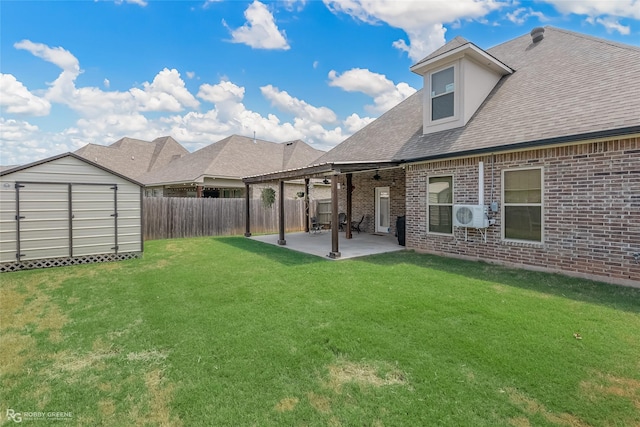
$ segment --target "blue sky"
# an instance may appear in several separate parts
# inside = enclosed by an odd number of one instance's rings
[[[399,1],[395,0],[253,1],[167,1],[139,0],[95,1],[0,1],[0,165],[21,164],[80,148],[87,143],[110,144],[125,136],[149,140],[169,134],[192,151],[236,133],[276,142],[301,139],[322,150],[330,149],[423,86],[420,78],[409,71],[410,66],[459,34],[485,49],[529,32],[535,26],[550,25],[640,47],[640,0],[608,0],[594,1],[547,0],[531,1],[493,0]]]

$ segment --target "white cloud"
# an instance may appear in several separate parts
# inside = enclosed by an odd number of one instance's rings
[[[188,71],[184,74],[186,74],[187,78],[192,79],[196,77],[196,73],[192,71]]]
[[[581,0],[543,0],[553,5],[555,9],[564,14],[570,14],[585,15],[593,17],[604,16],[626,17],[627,18],[640,19],[640,0],[591,0],[587,1]]]
[[[103,82],[104,87],[107,89],[111,88],[110,87],[110,82],[106,77]]]
[[[148,5],[147,1],[143,0],[115,0],[115,3],[119,5],[125,3],[136,4],[140,6],[144,7]]]
[[[593,24],[599,24],[605,27],[608,33],[616,31],[623,35],[629,35],[631,31],[629,26],[621,24],[618,18],[623,18],[640,19],[640,0],[596,0],[586,1],[564,0],[544,0],[551,4],[561,13],[566,14],[587,15],[586,22]]]
[[[534,11],[533,9],[521,7],[511,12],[505,14],[508,20],[516,24],[521,25],[525,23],[530,17],[537,17],[540,22],[543,22],[548,20],[542,12]]]
[[[370,123],[375,120],[375,118],[369,117],[365,117],[361,118],[360,116],[354,113],[348,117],[344,120],[344,124],[349,134],[353,134],[363,128]]]
[[[281,91],[277,88],[271,85],[267,85],[260,88],[264,97],[270,101],[272,106],[274,106],[280,110],[298,116],[302,119],[318,123],[334,123],[337,119],[335,113],[330,109],[326,107],[316,107],[290,95],[285,91]]]
[[[303,10],[307,2],[307,0],[281,0],[281,1],[284,5],[285,8],[290,11],[295,11],[299,12]]]
[[[35,56],[53,64],[64,70],[77,75],[80,73],[79,61],[68,51],[60,47],[53,48],[41,43],[34,43],[29,40],[23,40],[14,44],[14,48],[19,49],[26,50]]]
[[[609,16],[602,18],[595,18],[595,22],[604,26],[609,33],[616,31],[623,35],[630,35],[630,27],[620,24],[618,20],[615,18]]]
[[[0,151],[0,164],[5,165],[18,165],[28,163],[57,154],[75,150],[72,144],[68,144],[64,139],[49,135],[43,134],[40,129],[36,126],[24,121],[0,117],[0,128],[2,128]]]
[[[180,74],[177,70],[166,68],[157,74],[152,83],[147,82],[143,83],[143,90],[135,88],[130,89],[130,92],[139,106],[139,111],[169,111],[174,112],[181,111],[184,107],[197,108],[200,104],[186,88],[183,80],[181,79]]]
[[[256,0],[247,8],[244,14],[247,21],[243,26],[231,31],[232,42],[245,44],[256,49],[273,49],[288,50],[290,47],[286,39],[285,32],[278,29],[273,16],[266,5]]]
[[[381,113],[387,111],[417,91],[416,89],[403,82],[396,85],[382,74],[372,72],[367,69],[354,68],[339,75],[335,70],[331,70],[328,75],[330,80],[329,85],[340,88],[349,92],[360,92],[366,94],[374,99],[374,105],[364,106],[370,113]]]
[[[236,85],[229,81],[221,81],[220,83],[215,85],[205,84],[201,85],[197,96],[202,99],[216,104],[228,101],[239,102],[244,98],[245,89]]]
[[[51,109],[51,105],[49,101],[33,94],[19,81],[11,74],[0,74],[0,107],[8,113],[29,115],[36,116],[44,116],[49,114]]]
[[[393,46],[407,53],[412,60],[418,61],[445,43],[444,35],[446,30],[442,24],[455,22],[461,19],[480,19],[489,13],[508,4],[495,0],[458,0],[454,1],[444,0],[421,1],[371,0],[323,0],[326,6],[334,13],[345,13],[362,22],[373,24],[383,22],[393,27],[403,29],[409,38],[409,43],[402,39],[395,41]]]
[[[140,114],[106,114],[98,117],[90,118],[82,118],[77,121],[77,131],[81,133],[85,138],[92,140],[104,138],[115,134],[114,129],[119,134],[132,136],[141,133],[148,134],[150,124],[146,117]]]

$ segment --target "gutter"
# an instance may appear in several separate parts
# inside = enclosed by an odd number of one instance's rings
[[[396,161],[400,163],[413,163],[434,160],[439,160],[454,157],[465,157],[484,154],[490,154],[499,152],[521,150],[575,142],[602,139],[608,139],[612,137],[622,137],[636,134],[640,134],[640,126],[633,126],[624,128],[571,135],[531,141],[499,146],[488,147],[472,150],[460,151],[435,155],[401,159]]]

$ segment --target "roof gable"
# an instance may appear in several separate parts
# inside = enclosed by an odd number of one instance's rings
[[[170,136],[157,138],[151,142],[125,137],[108,146],[104,146],[96,144],[88,144],[74,152],[95,163],[101,164],[123,175],[133,178],[137,178],[148,171],[156,170],[165,166],[176,158],[189,154],[187,150]]]

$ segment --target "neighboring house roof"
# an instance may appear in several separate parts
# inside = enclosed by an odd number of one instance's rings
[[[188,154],[187,150],[170,136],[166,136],[155,139],[151,142],[125,137],[108,146],[89,144],[79,149],[75,153],[95,163],[101,164],[123,175],[133,178],[137,178],[141,175],[164,167],[174,160]]]
[[[147,185],[176,183],[201,182],[207,177],[237,178],[279,170],[300,167],[312,162],[325,152],[317,150],[299,140],[281,143],[276,143],[237,135],[233,135],[214,143],[174,161],[165,168],[145,174],[139,178]]]
[[[565,140],[640,132],[640,48],[546,26],[543,40],[534,44],[529,34],[517,38],[487,50],[490,55],[512,68],[515,72],[502,78],[466,126],[434,133],[423,135],[422,108],[423,89],[411,96],[327,153],[317,162],[379,160],[408,161],[484,152],[495,150],[546,144]],[[454,43],[425,58],[422,62],[462,45],[464,39],[454,39]]]
[[[90,165],[105,171],[113,175],[140,186],[144,185],[140,182],[127,176],[121,174],[100,164],[91,161],[75,153],[67,152],[69,153],[64,153],[44,159],[39,160],[28,164],[7,168],[0,169],[0,176],[8,175],[13,173],[31,168],[39,165],[48,163],[62,158],[69,157],[77,159]],[[60,179],[64,182],[64,179]]]

